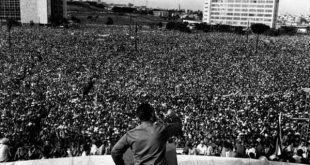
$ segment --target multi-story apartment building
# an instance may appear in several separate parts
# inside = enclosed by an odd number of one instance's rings
[[[0,0],[0,20],[12,19],[16,20],[20,20],[20,5],[19,1],[21,0]]]
[[[66,18],[67,16],[67,1],[65,0],[50,0],[50,15],[52,15],[52,16],[57,18],[61,17]]]
[[[247,27],[254,23],[262,23],[274,28],[276,27],[277,17],[278,16],[279,0],[206,0],[204,5],[203,22],[211,24],[222,24],[236,26],[240,26]]]
[[[22,23],[30,23],[30,22],[42,24],[46,24],[50,23],[50,18],[55,17],[53,18],[67,17],[67,1],[65,0],[0,0],[0,20],[4,20],[9,18],[13,19]]]
[[[67,1],[65,0],[20,0],[21,18],[21,23],[27,23],[32,22],[42,24],[46,24],[50,23],[51,18],[66,18],[67,16]]]

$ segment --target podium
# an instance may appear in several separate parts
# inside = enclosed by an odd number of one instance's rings
[[[171,144],[167,143],[166,148],[166,158],[168,165],[177,165],[178,163],[177,164],[177,159],[176,146],[173,144]],[[123,158],[126,164],[127,165],[134,165],[133,154],[131,150],[129,148],[124,155]]]

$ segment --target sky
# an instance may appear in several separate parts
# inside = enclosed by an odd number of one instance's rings
[[[171,9],[175,9],[179,8],[179,3],[181,7],[181,9],[202,10],[203,8],[203,4],[205,0],[101,0],[108,3],[123,4],[125,4],[132,3],[136,5],[144,5],[147,3],[147,7],[158,8]],[[280,0],[279,13],[282,14],[288,13],[291,14],[309,14],[310,16],[310,0]]]

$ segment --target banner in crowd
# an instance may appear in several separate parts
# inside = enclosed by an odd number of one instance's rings
[[[214,157],[204,156],[195,156],[179,155],[177,159],[178,159],[178,165],[295,165],[297,164],[278,162],[274,162],[266,160],[247,159],[231,158]],[[40,160],[26,161],[22,161],[6,163],[0,163],[0,165],[114,165],[114,163],[111,157],[112,156],[89,156],[85,157],[64,158],[54,159],[46,159]]]

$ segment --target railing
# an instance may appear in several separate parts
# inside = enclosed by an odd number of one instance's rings
[[[247,159],[231,158],[212,157],[206,156],[194,156],[180,155],[176,158],[178,158],[178,165],[295,165],[297,164],[278,162],[274,162],[266,160]],[[27,161],[23,161],[4,163],[0,163],[2,165],[114,165],[114,163],[111,157],[112,156],[88,156],[86,157],[80,157],[52,159],[47,159]],[[126,163],[130,162],[131,161],[126,161]]]

